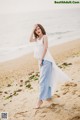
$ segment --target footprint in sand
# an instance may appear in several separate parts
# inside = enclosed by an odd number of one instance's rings
[[[50,104],[49,106],[45,107],[42,109],[40,109],[36,110],[34,116],[38,115],[39,116],[42,118],[43,116],[43,118],[47,116],[45,115],[50,112],[60,113],[60,112],[63,108],[64,105],[61,105],[54,103]]]
[[[64,105],[61,105],[53,103],[51,105],[47,106],[48,109],[52,111],[56,112],[56,113],[61,111],[61,108],[62,110]],[[45,112],[44,110],[43,112]],[[46,112],[48,112],[47,110]]]
[[[66,83],[66,84],[62,86],[61,90],[63,91],[63,95],[68,94],[66,93],[70,92],[70,88],[72,87],[76,87],[77,85],[77,84],[73,82],[68,82],[70,83]],[[75,94],[76,92],[76,90],[72,91],[72,94]]]
[[[71,83],[66,83],[65,86],[70,86],[74,87],[78,85],[77,84],[73,82],[69,82]]]
[[[54,93],[54,98],[59,98],[60,96],[61,95],[55,94]]]
[[[35,110],[34,116],[38,114],[39,112],[39,110]]]
[[[76,116],[70,119],[71,120],[80,120],[80,116]]]
[[[25,111],[23,112],[19,112],[14,115],[14,117],[18,118],[19,117],[25,117],[26,116],[26,112],[27,112],[29,111]]]
[[[41,115],[42,116],[39,116],[43,118],[47,116],[45,115]]]

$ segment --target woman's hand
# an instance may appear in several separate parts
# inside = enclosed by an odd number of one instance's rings
[[[40,60],[40,66],[42,66],[42,60]]]
[[[39,64],[40,64],[41,67],[43,64],[43,59],[41,59]]]
[[[36,40],[36,38],[33,38],[34,32],[35,28],[36,30],[37,25],[37,23],[34,27],[30,37],[29,42],[35,42]]]
[[[37,26],[37,24],[35,24],[33,29],[33,33],[34,32]]]

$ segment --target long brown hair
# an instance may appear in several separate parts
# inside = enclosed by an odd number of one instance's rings
[[[43,35],[46,35],[46,32],[44,28],[41,24],[37,24],[37,25],[41,30]],[[35,38],[38,38],[39,37],[36,33],[34,29],[34,34]]]

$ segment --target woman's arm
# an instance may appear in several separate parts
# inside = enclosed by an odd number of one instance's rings
[[[32,32],[30,37],[29,42],[33,42],[37,40],[34,38],[33,37],[33,32]]]
[[[36,41],[36,38],[33,38],[34,32],[35,29],[37,25],[35,25],[30,37],[29,42],[32,42]]]
[[[45,34],[43,40],[44,50],[42,56],[40,62],[41,60],[40,65],[42,65],[42,60],[43,60],[45,55],[47,51],[48,45],[48,39],[46,35]]]

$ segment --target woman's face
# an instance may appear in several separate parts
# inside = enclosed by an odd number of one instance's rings
[[[35,31],[38,36],[42,35],[42,32],[39,26],[37,26],[35,30]]]

